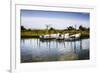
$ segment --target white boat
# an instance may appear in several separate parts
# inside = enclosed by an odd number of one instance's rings
[[[77,34],[72,35],[69,37],[80,38],[81,34],[79,33]]]
[[[48,34],[50,35],[46,35],[40,36],[40,39],[47,40],[51,39],[55,39],[59,37],[59,34]]]
[[[50,34],[51,38],[58,38],[59,37],[59,33],[57,34]]]
[[[56,34],[52,34],[48,35],[40,36],[40,39],[45,40],[55,39],[58,40],[63,40],[70,41],[79,39],[81,35],[80,33],[71,35],[68,34],[70,33],[62,34],[58,34],[60,33]]]
[[[81,34],[80,33],[76,34],[70,35],[68,39],[64,39],[67,40],[72,41],[80,39]]]
[[[60,34],[58,38],[56,39],[59,40],[65,40],[69,39],[69,33],[65,33],[67,34]]]
[[[65,41],[66,40],[70,38],[69,33],[68,33],[64,34]]]

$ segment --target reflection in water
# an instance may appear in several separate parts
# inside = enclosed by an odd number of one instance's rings
[[[76,41],[59,41],[55,40],[49,41],[41,41],[38,39],[22,39],[21,42],[21,62],[35,62],[50,61],[57,61],[72,60],[82,60],[89,59],[89,39],[84,39]]]

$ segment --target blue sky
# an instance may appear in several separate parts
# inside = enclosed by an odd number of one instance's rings
[[[87,13],[79,12],[81,13],[77,12],[62,12],[58,11],[60,12],[56,11],[47,11],[33,10],[21,10],[21,26],[22,24],[25,28],[38,29],[45,29],[46,27],[46,25],[50,25],[50,27],[52,27],[56,29],[64,29],[68,27],[69,26],[75,26],[75,24],[77,28],[81,25],[85,27],[89,27],[89,21],[90,17],[89,13]]]

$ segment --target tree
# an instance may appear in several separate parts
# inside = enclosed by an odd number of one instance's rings
[[[26,29],[29,31],[31,31],[31,29]]]
[[[72,26],[70,26],[66,29],[70,30],[74,30],[75,28]]]
[[[83,30],[83,31],[88,29],[86,28],[81,25],[79,27],[79,30]]]
[[[51,30],[49,31],[55,30],[52,26],[49,30]]]
[[[27,29],[23,26],[21,26],[21,30],[25,30]]]
[[[46,24],[46,33],[49,33],[48,28],[51,26],[48,24]]]
[[[90,31],[90,28],[87,28],[88,31]]]

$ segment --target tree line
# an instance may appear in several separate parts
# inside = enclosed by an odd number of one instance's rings
[[[85,30],[89,31],[91,29],[89,27],[87,28],[81,25],[80,25],[78,29],[74,28],[76,27],[70,26],[65,29],[61,29],[64,30],[80,30],[85,31]],[[30,31],[33,30],[37,30],[35,29],[27,29],[23,26],[21,24],[21,30],[26,30]],[[46,28],[48,30],[59,30],[52,27],[48,28],[50,29]],[[44,30],[42,29],[37,29],[40,30]]]

